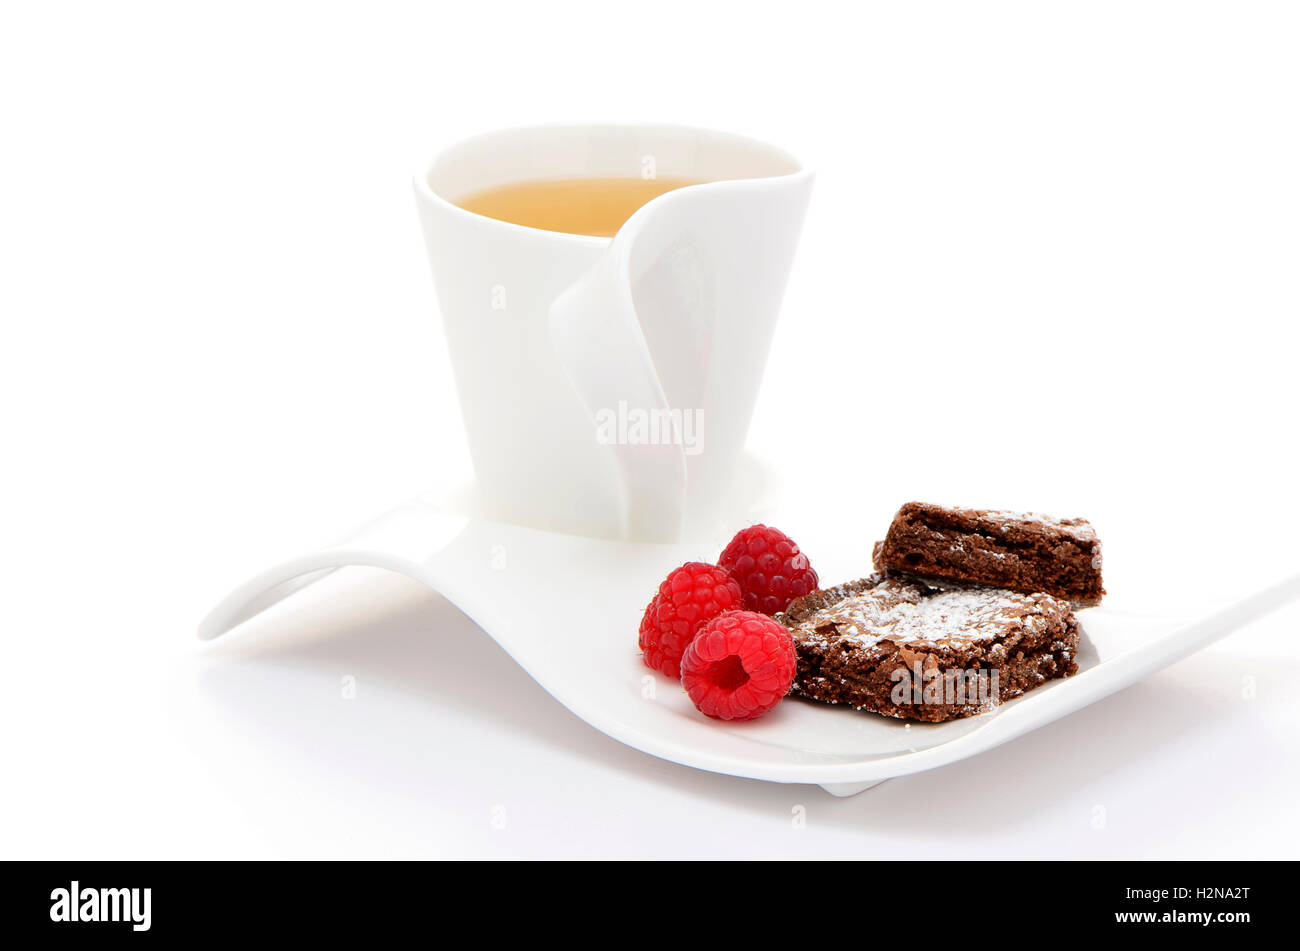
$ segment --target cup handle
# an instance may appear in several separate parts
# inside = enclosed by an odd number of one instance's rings
[[[639,322],[632,295],[628,263],[629,235],[618,235],[596,266],[554,300],[548,311],[550,337],[556,356],[592,419],[593,438],[607,445],[616,461],[623,488],[622,535],[629,540],[661,542],[676,541],[682,533],[687,483],[685,448],[679,441],[629,441],[630,429],[623,425],[631,413],[668,413],[670,407]]]

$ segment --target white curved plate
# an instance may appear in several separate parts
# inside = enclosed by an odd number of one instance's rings
[[[624,543],[561,535],[442,513],[432,505],[414,502],[379,517],[343,543],[274,566],[232,592],[200,624],[200,638],[213,639],[338,567],[362,564],[402,572],[441,593],[484,629],[550,694],[593,727],[633,747],[668,760],[711,771],[778,782],[819,784],[835,795],[850,795],[885,779],[942,766],[989,749],[1094,702],[1199,649],[1248,622],[1300,596],[1300,575],[1200,621],[1140,617],[1100,607],[1080,613],[1084,634],[1077,675],[1044,686],[989,713],[942,724],[917,724],[796,700],[786,701],[760,720],[735,725],[708,719],[696,711],[678,683],[644,668],[635,642],[638,622],[657,581],[682,562],[708,556],[696,546]]]

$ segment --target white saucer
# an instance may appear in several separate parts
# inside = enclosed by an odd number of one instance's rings
[[[697,546],[624,543],[554,534],[507,524],[450,515],[425,502],[413,502],[384,514],[342,543],[283,562],[254,577],[222,600],[199,626],[200,638],[215,638],[337,568],[358,564],[405,573],[443,595],[473,620],[558,701],[595,728],[643,752],[700,769],[775,782],[818,784],[834,795],[852,795],[889,778],[934,768],[980,753],[1095,702],[1188,655],[1262,615],[1300,597],[1300,574],[1203,619],[1142,616],[1100,606],[1080,613],[1084,634],[1077,675],[1050,683],[987,714],[941,724],[916,724],[790,699],[756,722],[729,724],[709,719],[696,711],[678,683],[647,670],[641,663],[635,637],[640,616],[658,581],[681,562],[711,558]]]

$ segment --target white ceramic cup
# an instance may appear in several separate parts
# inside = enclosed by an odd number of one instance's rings
[[[763,143],[720,132],[672,126],[590,125],[511,129],[479,136],[444,150],[414,184],[480,495],[488,517],[555,531],[645,541],[668,541],[712,530],[711,517],[728,488],[743,445],[811,186],[812,175],[788,154]],[[487,218],[459,208],[455,202],[484,189],[525,180],[568,178],[678,178],[705,182],[669,191],[638,209],[612,239],[546,231]]]

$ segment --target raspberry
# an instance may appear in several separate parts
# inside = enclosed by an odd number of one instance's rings
[[[744,529],[737,533],[719,557],[719,565],[728,570],[739,583],[743,593],[745,609],[771,615],[784,610],[792,599],[809,593],[818,587],[818,576],[797,544],[778,529],[759,524]]]
[[[687,648],[681,660],[682,684],[697,708],[708,716],[726,720],[744,720],[761,716],[777,704],[789,691],[796,672],[796,654],[792,638],[784,626],[764,615],[747,611],[728,611],[707,622]]]
[[[676,569],[661,583],[657,594],[645,611],[639,628],[639,642],[646,666],[679,680],[681,655],[699,628],[706,622],[723,612],[741,607],[742,595],[738,583],[721,567],[692,561]]]

